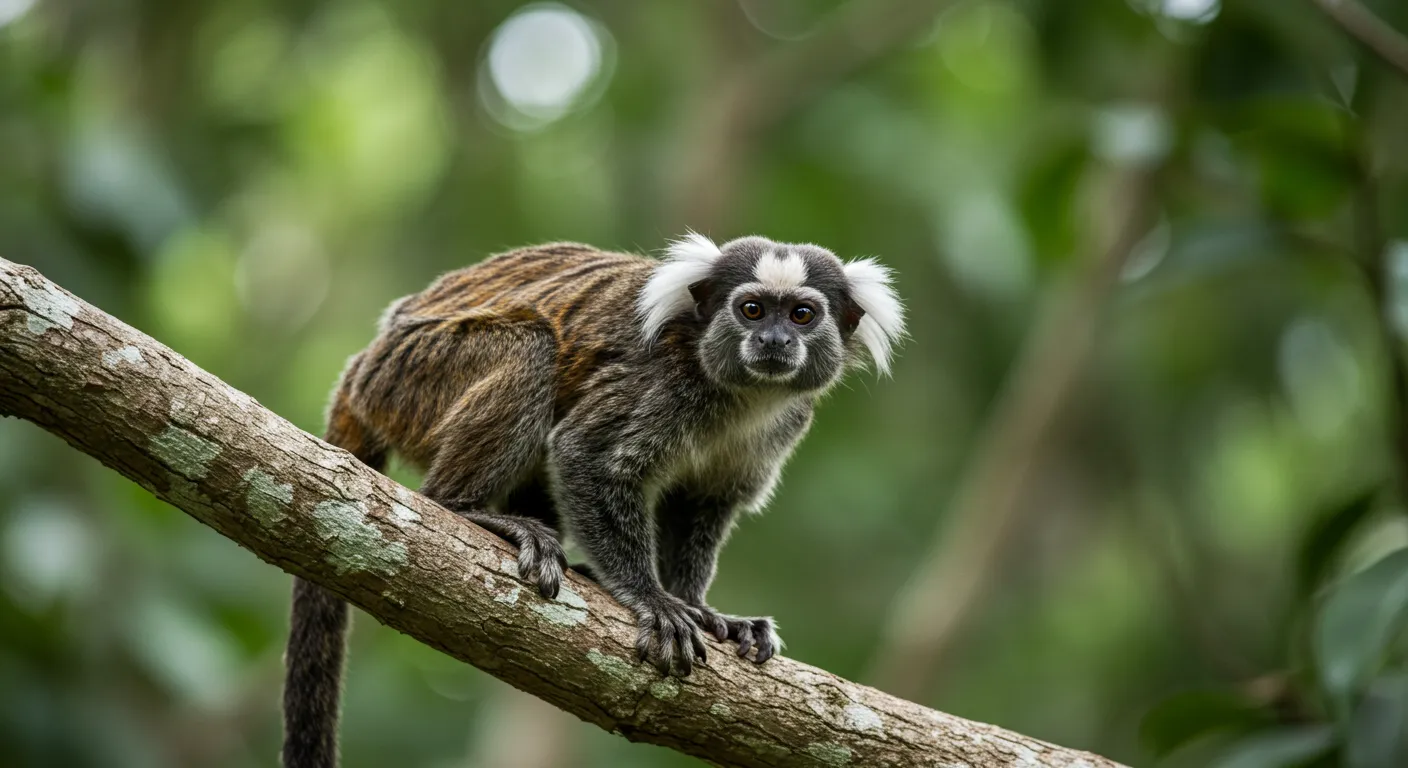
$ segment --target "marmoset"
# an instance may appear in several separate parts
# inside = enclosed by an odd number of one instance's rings
[[[845,262],[826,249],[747,236],[721,245],[692,233],[671,245],[663,261],[575,244],[553,244],[515,250],[443,276],[425,290],[398,300],[383,315],[375,341],[349,361],[332,398],[325,438],[380,471],[392,452],[426,471],[421,493],[518,546],[520,575],[548,598],[557,595],[567,561],[560,537],[569,537],[584,551],[593,578],[636,616],[638,654],[664,674],[690,674],[694,660],[706,659],[704,632],[763,663],[782,647],[772,618],[722,614],[705,602],[720,550],[740,514],[761,510],[772,493],[783,464],[808,428],[816,401],[850,369],[870,365],[888,375],[893,348],[904,335],[903,309],[886,268],[870,258]],[[337,725],[348,610],[346,603],[315,585],[296,578],[284,704],[286,768],[330,768],[337,761]]]

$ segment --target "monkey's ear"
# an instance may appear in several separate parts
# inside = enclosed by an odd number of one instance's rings
[[[643,337],[648,343],[654,340],[668,321],[693,310],[700,303],[695,291],[701,283],[707,283],[716,261],[723,254],[718,246],[702,235],[692,232],[671,244],[666,252],[666,259],[655,267],[650,278],[637,297],[636,310]]]
[[[888,375],[892,349],[904,336],[904,308],[891,285],[891,271],[873,259],[866,258],[845,263],[844,268],[849,295],[858,312],[853,315],[848,311],[842,319],[847,324],[854,322],[855,335],[866,348],[881,375]]]
[[[843,331],[848,334],[854,332],[861,320],[866,314],[864,308],[857,302],[854,299],[848,298],[841,318]]]
[[[691,284],[688,287],[689,292],[694,301],[697,308],[702,308],[708,304],[713,297],[715,292],[714,282],[711,280],[702,280]]]

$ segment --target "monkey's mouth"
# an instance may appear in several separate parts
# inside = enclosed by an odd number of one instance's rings
[[[745,362],[745,366],[750,372],[764,379],[771,380],[776,380],[789,378],[797,372],[799,361],[791,357],[769,356],[759,356]]]

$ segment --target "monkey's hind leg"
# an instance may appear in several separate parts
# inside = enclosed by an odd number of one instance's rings
[[[432,440],[437,447],[421,489],[422,493],[519,547],[519,576],[537,585],[541,594],[552,599],[558,594],[567,558],[554,529],[540,519],[504,513],[492,508],[534,471],[542,460],[551,426],[555,392],[556,343],[550,329],[543,321],[506,320],[501,322],[480,320],[463,343],[474,346],[477,358],[488,363],[437,426]]]

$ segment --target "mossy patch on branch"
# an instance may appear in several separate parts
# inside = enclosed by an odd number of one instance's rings
[[[312,512],[318,534],[327,546],[326,560],[335,567],[339,574],[357,571],[377,572],[391,577],[407,563],[408,555],[405,543],[386,541],[379,529],[367,521],[365,504],[335,500],[328,500],[318,504]]]

